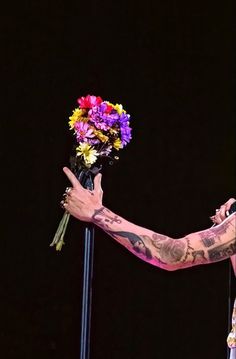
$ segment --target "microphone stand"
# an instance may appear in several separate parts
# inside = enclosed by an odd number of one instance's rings
[[[91,320],[92,298],[92,289],[93,269],[94,247],[94,225],[87,223],[84,229],[84,253],[83,276],[82,303],[81,314],[81,326],[80,349],[80,359],[90,359],[90,342]],[[93,178],[96,174],[100,172],[102,166],[98,167],[94,167],[90,169],[81,169],[78,165],[75,157],[71,156],[70,161],[72,170],[83,187],[92,191],[94,187],[93,182]]]
[[[91,319],[92,289],[93,267],[94,245],[94,226],[90,224],[86,224],[84,231],[84,256],[83,279],[82,306],[81,319],[81,327],[80,350],[80,359],[89,359],[90,355],[90,337]],[[88,174],[83,171],[79,173],[78,179],[83,186],[88,189],[93,190],[93,182],[90,174]]]
[[[233,280],[235,283],[236,269],[236,254],[234,254],[234,255],[230,257],[229,266],[229,287],[228,306],[228,334],[231,330],[232,326],[232,304],[234,301],[233,297],[232,299],[233,292],[232,288],[232,284]],[[230,211],[226,211],[226,216],[228,216],[233,213],[236,212],[236,202],[234,202],[231,206],[229,210]],[[227,345],[227,358],[230,358],[231,354],[230,352],[231,350]]]
[[[236,255],[234,255],[230,257],[229,266],[229,285],[228,292],[229,290],[228,301],[228,332],[229,334],[232,328],[232,315],[233,305],[235,298],[232,297],[235,295],[235,290],[233,290],[233,283],[235,283],[236,269]],[[230,359],[231,355],[231,350],[227,345],[227,358]]]
[[[234,254],[234,255],[230,257],[229,264],[229,269],[228,273],[229,277],[228,294],[228,333],[230,332],[232,323],[232,278],[234,274],[236,277],[236,254]],[[229,210],[225,212],[226,217],[235,212],[236,212],[236,200],[231,206]],[[230,357],[230,349],[227,345],[227,358],[229,359]],[[211,227],[215,227],[217,225],[215,224]],[[232,269],[233,267],[233,271]]]

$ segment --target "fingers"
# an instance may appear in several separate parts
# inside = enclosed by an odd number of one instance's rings
[[[67,193],[63,194],[63,198],[61,202],[60,201],[60,206],[65,209],[67,209],[68,205],[69,207],[73,201],[73,197],[72,199],[71,194],[72,190],[71,189],[70,193],[66,194]]]
[[[69,168],[65,167],[63,167],[63,171],[71,183],[74,188],[79,187],[80,187],[80,184],[75,175],[73,174]]]
[[[230,198],[225,204],[226,207],[226,211],[230,209],[231,206],[236,200],[235,198]]]
[[[216,209],[216,211],[215,215],[211,217],[212,221],[216,224],[218,224],[225,220],[225,219],[228,215],[227,213],[231,206],[236,200],[234,198],[230,198],[225,204],[221,205],[219,209]]]
[[[218,224],[222,222],[226,217],[226,205],[224,204],[225,205],[221,205],[219,209],[216,209],[215,214],[212,219],[215,224]]]
[[[227,213],[231,206],[235,201],[235,199],[234,198],[230,198],[226,203],[219,207],[221,208],[217,211],[218,218],[219,217],[220,217],[222,221],[229,215]]]
[[[210,217],[210,218],[214,224],[220,224],[222,221],[221,217],[218,213],[218,211],[215,215]]]
[[[70,191],[71,193],[72,188],[70,187],[66,187],[65,192],[66,195],[69,195]]]

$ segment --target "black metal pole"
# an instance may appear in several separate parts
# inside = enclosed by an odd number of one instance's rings
[[[90,339],[91,317],[92,291],[93,262],[94,244],[94,228],[91,226],[86,226],[84,233],[84,257],[83,280],[83,285],[82,302],[81,325],[81,329],[80,352],[80,359],[89,359],[90,355]]]
[[[83,278],[82,303],[81,322],[81,327],[80,350],[80,359],[89,359],[90,355],[90,339],[91,319],[92,297],[92,288],[93,268],[94,246],[94,226],[91,224],[86,224],[84,232],[84,255]],[[81,171],[78,178],[83,186],[88,189],[93,190],[93,183],[91,175]]]

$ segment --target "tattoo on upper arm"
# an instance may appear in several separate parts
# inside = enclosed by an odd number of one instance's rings
[[[211,228],[204,231],[199,232],[199,235],[204,246],[204,247],[208,248],[211,247],[216,244],[217,240],[219,243],[221,240],[222,235],[224,235],[227,231],[230,225],[230,223],[223,223],[219,226],[216,226]]]
[[[208,251],[209,259],[212,261],[218,261],[229,257],[236,253],[236,243],[235,238],[233,242],[231,241],[227,243],[220,245]]]
[[[213,232],[211,229],[206,230],[198,233],[201,239],[201,241],[206,248],[213,246],[216,242],[216,241],[220,241],[220,231],[216,232],[218,231]],[[225,233],[226,232],[222,232],[221,234]]]
[[[199,233],[201,240],[204,246],[205,247],[209,248],[207,252],[208,261],[213,262],[228,258],[236,252],[235,233],[234,230],[231,241],[230,239],[227,243],[217,245],[217,242],[222,243],[223,236],[226,234],[229,229],[233,226],[235,230],[234,219],[232,219],[228,222],[222,223],[220,225]],[[193,253],[194,261],[196,260],[196,252]],[[199,257],[201,251],[197,251]],[[205,255],[203,255],[202,258],[205,259]]]
[[[202,236],[201,240],[205,248],[206,247],[210,247],[214,245],[215,243],[215,239],[212,235],[212,237],[208,237]]]
[[[213,227],[209,229],[199,232],[201,239],[206,238],[214,238],[220,240],[220,236],[221,236],[226,233],[228,228],[229,228],[229,223],[222,223],[221,225]]]
[[[226,233],[228,228],[229,228],[230,224],[230,222],[224,222],[219,225],[212,228],[211,231],[212,232],[217,236],[221,236]]]

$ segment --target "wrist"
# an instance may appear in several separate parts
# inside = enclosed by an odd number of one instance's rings
[[[102,220],[102,219],[105,215],[106,208],[105,207],[101,205],[102,206],[98,206],[92,210],[94,211],[91,214],[90,221],[94,224],[99,224]]]

